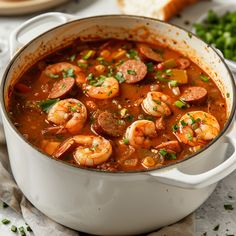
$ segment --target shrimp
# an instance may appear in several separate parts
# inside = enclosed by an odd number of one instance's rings
[[[93,98],[100,99],[106,99],[114,97],[119,93],[119,84],[117,80],[113,77],[106,77],[101,85],[96,87],[97,86],[87,85],[86,88],[85,88],[88,95]]]
[[[171,111],[168,105],[172,104],[171,103],[171,98],[167,95],[160,92],[152,91],[154,92],[148,92],[146,97],[143,101],[141,105],[143,109],[147,114],[158,117],[165,116],[169,116],[171,113]]]
[[[87,118],[87,110],[84,104],[79,101],[79,100],[71,98],[67,99],[65,99],[58,102],[54,105],[53,106],[49,111],[47,119],[51,122],[57,125],[58,130],[62,130],[60,132],[66,131],[72,134],[76,134],[82,129]]]
[[[149,148],[151,145],[151,139],[155,137],[157,135],[155,127],[155,123],[151,121],[147,120],[140,120],[133,122],[127,129],[125,134],[125,138],[128,139],[130,145],[134,147],[136,147]]]
[[[82,84],[86,82],[86,78],[84,74],[79,67],[67,62],[62,62],[47,66],[44,72],[47,76],[52,77],[52,76],[56,78],[56,76],[58,76],[64,73],[63,77],[70,77],[75,78],[77,84]]]
[[[74,159],[79,165],[88,166],[92,167],[102,163],[108,160],[112,153],[112,147],[109,141],[104,138],[100,136],[86,135],[77,135],[68,139],[61,144],[53,154],[54,157],[58,159],[59,158],[65,154],[70,151],[73,151],[73,157]]]
[[[200,111],[191,111],[193,112],[189,112],[182,116],[178,124],[178,128],[175,134],[179,141],[189,145],[192,146],[197,146],[202,145],[213,139],[219,134],[220,130],[220,126],[216,118],[212,115],[206,112]]]

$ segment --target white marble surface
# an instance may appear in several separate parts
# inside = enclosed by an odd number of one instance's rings
[[[205,235],[210,236],[219,235],[219,236],[236,234],[236,171],[229,176],[219,183],[218,187],[212,195],[195,213],[196,225],[195,235],[200,236]],[[84,17],[94,15],[120,13],[115,0],[74,0],[62,6],[49,11],[54,11],[65,12],[78,15],[80,17]],[[5,66],[9,60],[8,51],[8,39],[11,31],[26,20],[32,17],[33,15],[18,17],[0,17],[0,72],[4,71]],[[219,0],[213,1],[205,1],[187,9],[181,14],[181,18],[175,18],[171,22],[191,30],[191,24],[203,13],[208,11],[208,9],[221,4],[236,3],[236,0],[229,0],[225,1]],[[3,210],[0,206],[0,220],[6,217],[11,220],[12,224],[19,226],[24,225],[23,219],[9,208]],[[17,235],[14,233],[10,232],[10,226],[6,225],[0,224],[0,236],[4,236]],[[231,211],[224,210],[224,204],[228,203],[230,203],[235,209]],[[213,230],[219,223],[219,228],[217,232]],[[31,234],[27,232],[27,235],[33,235],[31,232]]]

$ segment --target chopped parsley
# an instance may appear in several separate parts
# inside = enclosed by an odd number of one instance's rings
[[[170,86],[175,87],[179,86],[178,85],[178,82],[176,80],[172,80],[169,82]]]
[[[230,204],[224,204],[224,209],[227,210],[233,210],[235,208]]]
[[[177,124],[174,124],[172,127],[173,132],[177,132],[177,131],[179,127]]]
[[[192,38],[192,33],[190,32],[188,32],[188,37],[191,38]]]
[[[125,82],[125,78],[124,78],[122,73],[121,72],[117,72],[115,75],[115,79],[118,80],[119,83],[121,83]]]
[[[88,67],[88,64],[80,62],[81,61],[77,61],[77,64],[80,68],[85,69]]]
[[[72,56],[67,59],[70,60],[72,62],[75,60],[76,56],[76,54],[73,54]]]
[[[128,58],[133,59],[137,59],[135,60],[139,59],[138,54],[139,53],[135,50],[131,49],[126,53],[128,54],[126,54]]]
[[[158,107],[157,109],[157,106],[154,106],[153,109],[153,111],[157,111]]]
[[[14,225],[11,226],[11,231],[15,233],[17,232],[17,227]]]
[[[137,75],[135,71],[136,70],[127,70],[127,73],[130,75]]]
[[[124,144],[128,145],[129,144],[129,140],[125,138],[124,137],[123,142]]]
[[[226,95],[228,99],[230,97],[230,93],[228,93]]]
[[[126,117],[126,119],[128,122],[132,122],[134,118],[134,116],[130,114]]]
[[[168,160],[175,160],[177,158],[175,153],[171,152],[168,152],[164,149],[160,149],[159,152],[160,155],[164,157]]]
[[[50,73],[49,76],[51,78],[58,78],[61,77],[57,74]]]
[[[220,226],[219,224],[217,225],[213,228],[214,231],[218,231]]]
[[[182,126],[187,126],[187,123],[183,120],[180,121],[180,122]]]
[[[154,99],[152,99],[156,104],[161,105],[161,101]]]
[[[187,137],[189,141],[193,141],[193,137],[191,133],[187,133]]]
[[[85,60],[87,60],[92,56],[94,55],[95,51],[93,50],[89,50],[88,52],[84,54],[82,58]]]
[[[39,102],[39,106],[44,112],[48,113],[52,106],[60,100],[61,99],[46,99],[48,100],[44,100]]]
[[[2,204],[3,209],[4,208],[8,208],[8,206],[4,201]]]
[[[74,74],[74,70],[75,69],[71,68],[67,70],[65,70],[62,72],[63,76],[63,78],[72,77],[72,78],[76,78],[76,75]]]
[[[187,107],[187,103],[185,103],[185,102],[181,100],[178,100],[174,102],[174,105],[179,108],[182,109]]]
[[[201,80],[205,82],[209,82],[210,78],[207,76],[203,74],[200,74],[200,76]]]
[[[108,98],[112,93],[112,90],[110,90],[107,94]]]
[[[12,222],[8,219],[4,218],[1,222],[6,225],[7,224],[11,223]]]
[[[147,68],[148,73],[149,72],[153,72],[154,70],[154,66],[152,62],[150,62],[146,64]]]

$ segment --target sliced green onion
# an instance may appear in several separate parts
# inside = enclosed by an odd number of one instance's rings
[[[123,143],[127,145],[129,144],[129,140],[125,138],[124,140],[123,138]]]
[[[17,227],[14,225],[11,226],[11,231],[15,233],[17,232]]]
[[[178,82],[176,80],[172,80],[169,82],[170,86],[175,87],[179,86],[178,85]]]
[[[88,60],[94,53],[94,51],[93,50],[89,50],[82,58],[85,60]]]
[[[201,80],[205,82],[209,82],[210,78],[209,80],[209,77],[203,74],[200,74],[200,76]]]
[[[18,228],[19,231],[21,236],[26,236],[26,233],[23,226],[22,226]]]
[[[60,76],[56,74],[50,73],[49,76],[51,78],[59,78]]]
[[[117,72],[115,76],[115,79],[118,80],[119,83],[121,83],[125,82],[125,78],[124,78],[122,73],[121,72]]]
[[[161,155],[165,157],[167,155],[167,151],[163,149],[160,149],[159,152]]]
[[[183,120],[180,121],[180,122],[182,126],[187,126],[187,123]]]
[[[150,62],[146,64],[147,68],[148,73],[149,72],[153,72],[154,70],[154,66],[152,62]]]
[[[127,70],[127,73],[130,75],[136,75],[136,74],[135,70]]]
[[[30,226],[28,224],[26,228],[26,229],[28,232],[32,232],[32,230]]]
[[[7,208],[8,207],[8,203],[7,205],[4,201],[2,205],[4,207],[2,208]]]
[[[173,132],[176,132],[178,129],[179,128],[177,124],[174,124],[172,127]]]
[[[186,103],[180,100],[178,100],[174,102],[174,105],[179,108],[181,109],[186,107]]]
[[[1,222],[6,225],[10,223],[11,221],[10,220],[5,218],[5,220],[4,218]]]

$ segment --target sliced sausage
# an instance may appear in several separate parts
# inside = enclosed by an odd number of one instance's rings
[[[161,118],[157,119],[155,125],[156,123],[156,130],[159,131],[165,130],[166,126],[166,124],[163,117],[159,117]]]
[[[48,98],[52,99],[59,98],[63,97],[70,92],[75,84],[75,79],[70,77],[69,77],[60,80],[54,83],[51,91],[48,97]]]
[[[168,151],[169,151],[169,150],[174,152],[177,153],[181,151],[181,148],[179,142],[174,140],[175,141],[172,141],[164,142],[156,147],[156,149],[164,149]]]
[[[179,68],[184,70],[185,69],[189,67],[190,65],[190,61],[188,59],[184,58],[180,58],[178,59],[177,60],[177,61]]]
[[[126,126],[119,124],[119,120],[116,118],[114,116],[111,112],[105,111],[101,113],[100,113],[97,118],[94,124],[93,123],[93,128],[98,134],[111,136],[112,137],[118,137],[122,135],[125,129],[125,127]]]
[[[207,90],[205,88],[197,86],[191,86],[193,87],[188,87],[188,88],[184,90],[183,95],[181,97],[182,100],[191,104],[200,104],[204,102],[207,98]]]
[[[160,53],[155,52],[153,49],[148,46],[144,44],[139,44],[138,47],[141,54],[145,57],[151,60],[158,62],[162,62],[163,60],[163,58]]]
[[[144,78],[146,76],[147,72],[147,68],[145,64],[141,61],[133,60],[128,60],[122,64],[118,69],[118,71],[122,73],[122,74],[125,79],[126,83],[134,83],[138,82]]]

